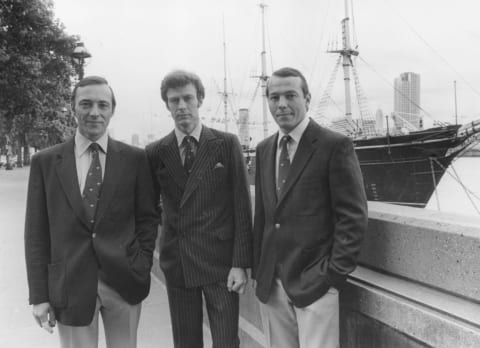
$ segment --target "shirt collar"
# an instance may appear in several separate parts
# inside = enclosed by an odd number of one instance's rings
[[[177,141],[178,146],[180,147],[182,143],[185,136],[187,136],[188,135],[180,131],[176,126],[174,130]],[[190,135],[194,137],[198,144],[200,140],[200,137],[202,129],[202,125],[200,122],[197,127],[194,129]]]
[[[88,149],[89,147],[93,142],[81,134],[80,133],[78,129],[77,130],[75,136],[75,148],[77,157],[81,157]],[[102,151],[106,154],[107,153],[108,141],[108,135],[106,131],[96,142],[100,147]]]
[[[308,125],[310,120],[308,116],[307,116],[289,133],[285,133],[281,131],[283,130],[279,130],[279,134],[277,142],[278,146],[281,140],[284,135],[290,135],[294,142],[299,143],[302,136],[306,129]]]

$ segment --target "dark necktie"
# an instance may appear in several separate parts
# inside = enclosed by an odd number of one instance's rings
[[[189,135],[184,137],[182,144],[184,148],[184,167],[187,174],[188,175],[190,174],[193,166],[193,164],[195,157],[195,153],[194,153],[196,142],[195,138]]]
[[[97,205],[100,195],[102,183],[102,170],[99,157],[100,146],[96,143],[92,143],[89,148],[91,155],[91,163],[88,171],[84,189],[82,197],[83,197],[83,202],[87,218],[92,227],[95,222],[95,217]]]
[[[291,164],[288,152],[287,145],[292,138],[288,135],[284,135],[280,141],[279,145],[281,149],[278,165],[277,191],[277,197],[279,197],[282,191],[286,181]]]

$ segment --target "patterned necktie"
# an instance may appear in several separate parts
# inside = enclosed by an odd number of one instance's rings
[[[281,149],[278,165],[277,191],[277,197],[279,197],[281,193],[285,183],[288,176],[288,173],[290,169],[290,165],[291,165],[287,147],[287,145],[292,138],[288,135],[284,135],[280,141],[279,145]]]
[[[88,172],[82,197],[83,197],[83,202],[87,218],[90,224],[93,226],[95,222],[95,217],[97,205],[100,195],[102,183],[102,170],[99,157],[100,146],[96,143],[92,143],[89,147],[91,155],[91,163]]]
[[[192,136],[188,135],[186,136],[185,136],[182,142],[182,146],[184,147],[184,156],[185,154],[184,163],[184,167],[187,174],[188,175],[190,174],[193,166],[194,158],[195,160],[194,148],[196,144],[196,139]]]

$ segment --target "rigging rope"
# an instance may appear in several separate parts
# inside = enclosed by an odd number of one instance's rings
[[[326,30],[325,29],[326,24],[329,13],[330,7],[332,0],[327,1],[327,9],[326,9],[322,27],[320,33],[320,39],[318,43],[317,48],[315,51],[313,66],[312,72],[312,76],[310,76],[310,81],[314,81],[314,78],[316,74],[317,63],[319,60],[319,55],[323,41]]]
[[[475,198],[480,201],[480,197],[479,197],[465,186],[458,175],[458,174],[453,166],[453,165],[454,164],[450,165],[455,175],[454,177],[449,171],[448,171],[446,167],[444,167],[435,157],[434,161],[449,175],[462,187],[465,193],[470,201],[472,205],[479,215],[480,215],[480,211],[474,202],[471,197],[473,196]]]
[[[462,187],[466,195],[470,201],[472,205],[478,214],[480,215],[480,211],[472,199],[471,195],[472,196],[478,199],[480,198],[478,197],[465,186],[461,181],[458,175],[458,174],[452,164],[451,167],[454,173],[456,178],[457,178],[459,183]]]

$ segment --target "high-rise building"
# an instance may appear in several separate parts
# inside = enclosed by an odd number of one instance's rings
[[[394,104],[395,126],[399,128],[404,128],[408,130],[416,130],[422,128],[422,117],[420,114],[420,75],[412,72],[407,72],[400,74],[400,76],[394,80]]]
[[[155,142],[155,135],[150,133],[148,134],[147,135],[147,142],[148,144],[153,142],[154,140]]]
[[[138,147],[140,146],[140,139],[138,134],[132,134],[131,139],[131,145]]]

